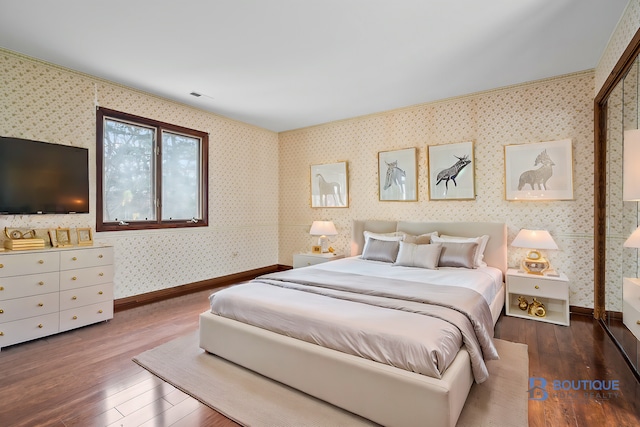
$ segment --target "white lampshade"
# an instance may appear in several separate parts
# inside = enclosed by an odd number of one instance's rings
[[[623,247],[636,248],[640,248],[640,227],[638,227],[629,237],[624,243]]]
[[[557,245],[547,230],[535,230],[521,229],[510,246],[534,249],[558,249]]]
[[[623,201],[640,201],[640,129],[628,130],[624,132],[623,170]]]
[[[318,245],[322,247],[322,252],[328,252],[328,241],[327,236],[338,235],[337,231],[332,221],[313,221],[310,231],[310,234],[320,236],[318,240]]]

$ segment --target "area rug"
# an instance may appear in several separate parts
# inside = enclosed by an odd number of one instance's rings
[[[136,356],[133,360],[153,374],[238,423],[247,426],[365,426],[376,425],[370,421],[236,365],[223,359],[204,352],[198,345],[198,334],[194,333],[173,340]],[[527,346],[496,339],[495,343],[501,360],[487,362],[491,378],[481,385],[474,384],[457,425],[461,427],[494,426],[526,426],[528,417],[528,363]]]

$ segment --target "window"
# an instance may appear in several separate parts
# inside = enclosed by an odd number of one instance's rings
[[[97,116],[97,231],[105,231],[206,226],[208,222],[207,203],[208,194],[207,179],[208,137],[206,133],[106,109],[98,108]]]

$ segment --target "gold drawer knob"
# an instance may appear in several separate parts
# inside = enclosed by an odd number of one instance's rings
[[[537,285],[535,285],[535,289],[539,289],[539,286]]]
[[[72,261],[76,261],[77,259],[77,257],[72,257]]]
[[[3,314],[4,312],[4,310],[2,309],[0,309],[0,314]]]
[[[98,310],[98,313],[101,314],[103,313],[103,310]]]
[[[100,277],[104,276],[104,273],[100,272],[102,273],[99,273],[99,276],[102,276]]]
[[[40,264],[44,264],[44,260],[39,260],[38,263]]]
[[[37,284],[41,286],[45,284],[44,283],[43,281],[39,281],[41,282],[37,282],[39,283]]]
[[[4,287],[2,286],[0,286],[0,291],[3,291],[4,289]]]
[[[639,325],[640,325],[640,321],[639,319],[636,323]]]
[[[99,295],[103,295],[103,291],[99,291],[98,293]]]
[[[71,279],[71,280],[76,281],[77,279],[76,275],[75,277],[74,275]]]
[[[44,304],[43,303],[39,303],[38,305],[39,307],[43,307]]]
[[[72,296],[72,300],[77,300],[77,296]]]
[[[39,323],[38,328],[43,328],[43,326],[44,325],[40,324]]]
[[[77,316],[74,315],[72,318],[73,320],[77,320]]]
[[[4,266],[4,265],[0,263],[0,268],[3,268]]]
[[[103,256],[101,253],[99,256],[98,254],[98,258],[101,258],[99,259],[103,258]]]
[[[4,336],[4,334],[1,330],[0,332],[0,336]]]

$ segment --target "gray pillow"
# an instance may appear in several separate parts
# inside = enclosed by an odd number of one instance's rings
[[[471,269],[475,268],[474,260],[478,245],[478,243],[465,243],[443,242],[438,267],[462,267]]]
[[[399,249],[399,241],[388,241],[380,240],[370,237],[362,255],[362,259],[369,260],[387,262],[391,263],[395,262]]]
[[[437,269],[442,247],[442,244],[421,244],[407,243],[403,241],[400,244],[399,252],[396,260],[393,266],[401,266],[416,267],[430,269]]]

